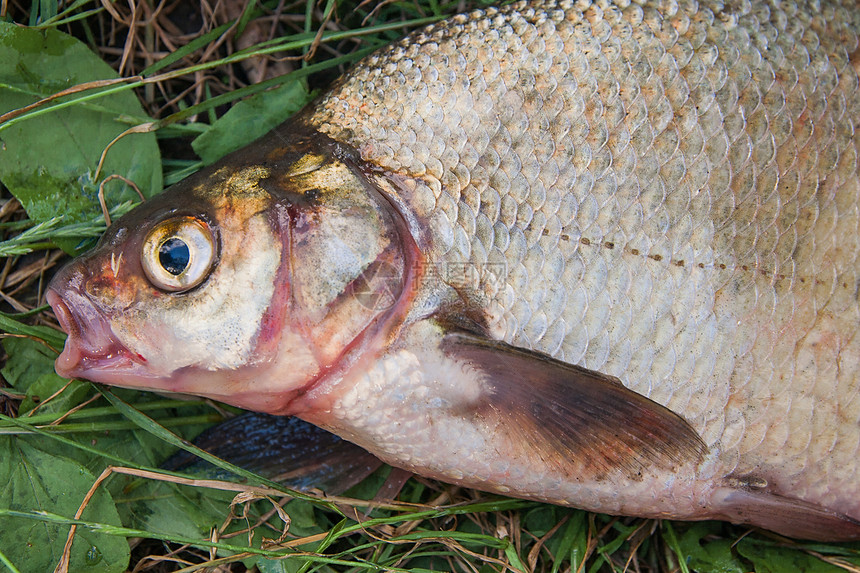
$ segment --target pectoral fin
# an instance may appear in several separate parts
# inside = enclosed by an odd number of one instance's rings
[[[479,373],[486,388],[478,401],[469,405],[469,416],[500,421],[512,440],[539,453],[544,462],[563,468],[583,479],[599,479],[621,472],[634,480],[645,471],[674,470],[681,466],[699,463],[707,449],[696,432],[682,417],[659,404],[627,388],[616,378],[556,360],[548,356],[464,333],[447,333],[440,347],[448,357]]]
[[[248,413],[222,423],[201,434],[194,442],[197,446],[229,462],[299,490],[318,488],[332,494],[338,494],[361,481],[380,466],[382,462],[367,451],[324,430],[293,417]],[[223,471],[185,452],[180,452],[163,465],[168,469],[177,469],[220,479],[232,477]]]

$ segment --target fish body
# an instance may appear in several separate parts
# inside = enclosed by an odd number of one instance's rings
[[[367,58],[306,110],[259,141],[184,181],[115,223],[95,251],[59,272],[47,295],[70,338],[57,364],[58,373],[125,386],[199,394],[262,412],[296,415],[358,444],[394,466],[475,488],[610,513],[686,519],[728,519],[811,539],[860,539],[860,181],[857,138],[860,9],[852,2],[568,2],[531,1],[462,15],[427,28]]]

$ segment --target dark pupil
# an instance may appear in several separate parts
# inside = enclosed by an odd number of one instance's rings
[[[177,276],[183,272],[188,266],[190,259],[190,252],[188,247],[185,242],[180,239],[173,237],[162,243],[159,249],[159,261],[162,267],[170,274]]]

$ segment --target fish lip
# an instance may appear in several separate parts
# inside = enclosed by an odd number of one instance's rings
[[[142,375],[142,367],[146,362],[144,357],[133,353],[119,341],[113,332],[107,319],[84,295],[71,289],[65,296],[53,288],[49,288],[46,293],[46,300],[53,310],[61,327],[68,335],[62,352],[55,362],[55,371],[64,378],[84,378],[98,382],[109,382],[115,379],[118,372],[128,375]]]
[[[52,289],[49,289],[46,294],[46,300],[51,307],[57,319],[62,330],[70,337],[80,333],[80,326],[73,316],[69,307],[58,293]]]

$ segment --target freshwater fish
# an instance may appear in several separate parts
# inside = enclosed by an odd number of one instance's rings
[[[51,282],[46,296],[69,337],[56,365],[58,374],[120,386],[205,396],[258,412],[296,416],[360,446],[396,468],[482,490],[612,514],[689,520],[719,519],[758,526],[795,537],[822,540],[860,539],[860,186],[856,133],[860,115],[860,12],[854,0],[717,1],[540,0],[469,12],[421,30],[363,60],[309,107],[253,144],[184,180],[112,224],[94,251],[68,264]]]

